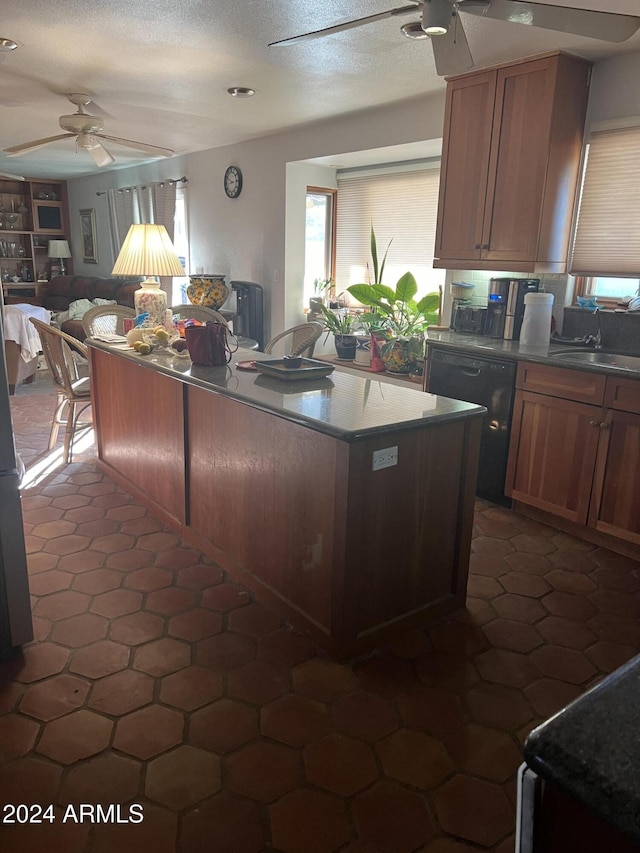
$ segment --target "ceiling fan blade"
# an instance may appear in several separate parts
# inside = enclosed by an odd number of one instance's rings
[[[85,149],[87,150],[98,167],[103,167],[111,164],[115,162],[115,159],[100,142]]]
[[[457,14],[456,14],[447,32],[441,35],[432,35],[430,39],[433,47],[436,69],[439,76],[458,74],[473,68],[473,60],[462,24]]]
[[[640,17],[628,15],[541,4],[522,0],[489,0],[487,4],[461,0],[459,9],[468,14],[527,25],[614,42],[621,42],[633,35],[640,26]]]
[[[64,133],[57,135],[10,147],[4,150],[5,154],[10,157],[17,157],[35,150],[48,144],[56,141],[76,136],[72,133]]]
[[[0,171],[0,177],[7,179],[22,181],[23,181],[27,180],[22,176],[17,175]]]
[[[103,134],[96,134],[100,139],[104,139],[151,154],[155,156],[171,157],[174,153],[174,150],[149,144]]]
[[[388,18],[413,13],[423,4],[417,1],[411,5],[405,6],[335,25],[329,27],[295,36],[270,43],[268,46],[283,46],[293,44],[300,41],[318,38],[333,34]]]

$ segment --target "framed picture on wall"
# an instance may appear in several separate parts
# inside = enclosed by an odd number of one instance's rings
[[[81,224],[82,247],[83,253],[83,262],[97,264],[98,262],[95,214],[95,209],[84,209],[79,211]]]

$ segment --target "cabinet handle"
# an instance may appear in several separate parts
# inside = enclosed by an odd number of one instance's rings
[[[600,423],[600,429],[603,430],[609,429],[610,425],[610,423],[605,421],[605,422]]]
[[[482,244],[481,248],[487,250],[490,248],[490,244],[488,243],[484,243],[486,244]]]
[[[601,427],[601,423],[595,420],[590,420],[589,422],[592,427]]]
[[[478,243],[474,245],[474,249],[476,249],[476,250],[481,248],[481,244],[479,243]]]

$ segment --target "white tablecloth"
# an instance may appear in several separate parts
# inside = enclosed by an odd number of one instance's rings
[[[30,316],[46,323],[50,323],[50,313],[46,308],[25,303],[4,305],[4,339],[15,342],[21,347],[21,356],[25,362],[32,360],[41,350],[40,338],[36,329],[29,321]]]

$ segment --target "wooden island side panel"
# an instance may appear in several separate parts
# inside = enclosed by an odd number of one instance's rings
[[[163,521],[183,523],[185,519],[185,476],[183,390],[181,383],[132,362],[89,347],[94,419],[98,458],[110,474],[126,488],[133,484]]]

